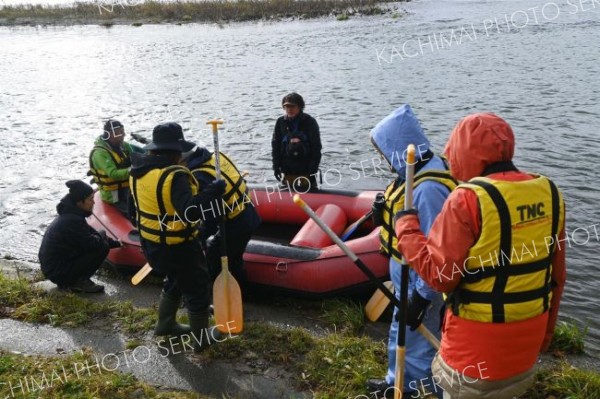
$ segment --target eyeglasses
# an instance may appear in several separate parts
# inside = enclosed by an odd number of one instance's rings
[[[284,109],[289,108],[296,108],[299,106],[295,104],[286,104],[284,105],[283,106]]]

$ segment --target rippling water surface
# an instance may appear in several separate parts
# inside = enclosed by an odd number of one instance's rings
[[[35,262],[43,231],[53,217],[55,204],[65,191],[64,180],[86,177],[88,154],[105,118],[118,117],[129,131],[149,135],[155,123],[173,119],[185,126],[187,138],[211,144],[205,120],[212,116],[223,117],[227,122],[221,136],[223,150],[233,155],[240,167],[249,171],[251,182],[270,182],[270,138],[283,94],[297,90],[307,101],[306,111],[319,119],[324,147],[323,170],[329,170],[326,181],[336,187],[383,188],[390,176],[382,173],[368,139],[368,131],[397,105],[407,102],[413,105],[436,149],[441,150],[455,122],[474,111],[494,111],[512,123],[517,139],[516,163],[519,167],[552,176],[563,191],[568,209],[568,230],[580,229],[577,241],[586,242],[585,227],[591,234],[588,242],[568,249],[569,280],[560,312],[590,327],[589,349],[600,352],[599,241],[592,226],[600,221],[597,161],[600,150],[600,49],[600,3],[556,1],[559,8],[540,1],[421,1],[399,5],[408,13],[396,19],[389,15],[336,21],[331,18],[297,22],[175,26],[32,28],[0,28],[0,253]]]

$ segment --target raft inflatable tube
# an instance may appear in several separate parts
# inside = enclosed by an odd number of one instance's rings
[[[262,224],[248,244],[244,257],[248,280],[251,284],[309,296],[323,296],[340,292],[357,291],[373,287],[371,282],[343,252],[293,201],[293,192],[271,186],[264,187],[250,186],[249,191],[253,203],[262,220]],[[341,235],[348,226],[370,211],[378,191],[319,190],[300,194],[302,198],[336,234]],[[146,262],[139,246],[139,235],[130,222],[114,207],[101,201],[97,193],[94,214],[87,220],[96,229],[104,228],[115,239],[121,239],[126,247],[111,250],[107,260],[111,265],[136,271]],[[380,253],[379,227],[375,228],[368,220],[345,243],[371,270],[378,278],[383,279],[388,275],[388,259]]]

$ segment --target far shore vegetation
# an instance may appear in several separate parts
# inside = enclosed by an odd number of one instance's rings
[[[364,334],[365,320],[363,306],[348,299],[330,299],[322,302],[320,319],[329,325],[325,334],[317,336],[302,328],[296,327],[285,328],[265,321],[249,321],[241,339],[231,339],[212,347],[201,355],[204,362],[228,360],[240,363],[253,363],[282,368],[293,376],[291,382],[297,390],[314,393],[315,397],[326,399],[340,399],[366,394],[365,382],[368,377],[385,374],[386,363],[386,343]],[[93,301],[82,296],[38,289],[33,284],[36,279],[20,277],[10,278],[0,271],[0,318],[7,318],[62,327],[106,328],[119,331],[126,336],[126,349],[151,344],[145,332],[150,331],[156,321],[156,307],[136,308],[129,302],[121,303],[107,298],[101,301]],[[568,362],[584,350],[583,339],[588,331],[570,323],[561,322],[557,326],[551,350],[553,360],[543,362],[538,369],[535,384],[520,399],[572,398],[583,399],[600,397],[600,374],[595,371],[574,367]],[[129,374],[114,372],[80,380],[59,381],[55,386],[43,390],[38,397],[75,399],[86,393],[114,398],[199,398],[203,396],[190,392],[166,392],[148,385]],[[49,357],[24,355],[0,351],[0,381],[12,381],[17,383],[27,375],[49,375],[62,364],[80,362],[93,355],[93,348],[86,348],[83,352]],[[429,399],[434,397],[423,393],[422,398]]]
[[[393,5],[385,4],[395,2],[371,0],[251,0],[225,1],[216,0],[200,1],[175,1],[113,0],[98,0],[60,5],[34,5],[30,4],[8,5],[0,8],[0,25],[54,25],[97,24],[107,27],[117,24],[128,24],[134,26],[140,26],[144,24],[205,22],[222,23],[261,20],[302,19],[331,16],[343,21],[354,15],[373,15],[380,14],[393,10]]]

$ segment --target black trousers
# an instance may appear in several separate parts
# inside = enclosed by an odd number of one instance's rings
[[[177,300],[183,296],[187,309],[192,312],[198,312],[207,310],[210,302],[210,279],[203,251],[197,239],[174,245],[158,244],[142,239],[142,247],[145,255],[152,268],[158,272],[167,275],[162,290],[168,296]]]
[[[94,252],[87,252],[74,259],[47,273],[44,276],[58,286],[69,286],[79,280],[91,278],[100,267],[108,254],[108,248],[106,251]]]
[[[240,285],[243,285],[247,280],[246,272],[244,268],[243,254],[252,235],[261,222],[259,215],[253,206],[248,204],[246,209],[235,219],[226,221],[225,225],[226,253],[227,251],[229,269]],[[218,276],[222,269],[221,264],[221,245],[223,239],[221,230],[220,229],[211,239],[207,241],[207,261],[212,281]]]
[[[118,202],[112,204],[120,211],[121,214],[128,218],[129,202],[130,191],[129,188],[122,188],[118,190]]]

